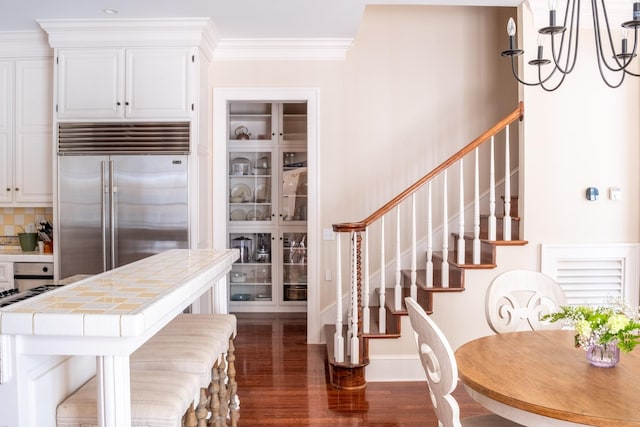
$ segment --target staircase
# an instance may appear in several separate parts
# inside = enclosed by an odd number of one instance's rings
[[[435,294],[445,292],[464,292],[465,271],[469,269],[489,269],[497,267],[496,246],[525,245],[519,234],[518,197],[511,194],[510,125],[523,118],[524,108],[521,102],[515,110],[396,197],[361,222],[333,224],[333,230],[339,234],[336,240],[336,324],[325,326],[330,380],[332,386],[342,389],[359,389],[366,386],[365,368],[369,362],[369,340],[399,338],[401,331],[401,318],[407,314],[403,298],[411,295],[428,313],[432,313]],[[503,175],[496,174],[496,146],[504,161]],[[426,219],[426,235],[418,242],[418,218]],[[456,203],[448,200],[451,194],[457,196],[457,212],[451,216],[448,209]],[[370,271],[377,271],[377,287],[371,292]],[[501,191],[502,214],[496,214],[496,194]],[[473,163],[473,179],[465,179],[465,167]],[[489,184],[480,197],[480,181]],[[348,302],[343,310],[343,297],[347,288]],[[473,181],[473,191],[464,188],[469,181]],[[433,229],[433,222],[442,223],[441,228]],[[349,282],[343,286],[342,278],[349,276]],[[377,304],[370,304],[370,297],[377,298]],[[484,160],[482,171],[479,160],[482,156]],[[387,280],[393,281],[393,286],[387,286]],[[424,268],[417,268],[419,262]]]

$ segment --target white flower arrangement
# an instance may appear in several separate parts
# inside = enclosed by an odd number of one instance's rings
[[[587,349],[591,346],[599,344],[603,345],[614,342],[624,352],[631,352],[640,342],[640,323],[638,323],[638,308],[632,309],[620,301],[615,301],[609,306],[592,307],[586,306],[561,306],[561,311],[544,316],[541,320],[548,320],[552,322],[565,318],[576,330],[575,342],[577,346]]]

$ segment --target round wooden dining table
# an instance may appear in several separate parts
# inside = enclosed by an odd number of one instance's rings
[[[621,352],[620,361],[614,368],[599,368],[590,365],[586,359],[585,350],[574,346],[574,331],[564,330],[548,330],[506,333],[479,338],[462,345],[455,353],[460,378],[471,397],[492,411],[521,424],[534,427],[587,425],[598,426],[640,426],[640,349],[627,353]]]

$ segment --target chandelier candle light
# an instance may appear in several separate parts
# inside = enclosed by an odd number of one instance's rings
[[[579,39],[581,0],[567,0],[563,25],[556,24],[556,14],[557,0],[549,0],[549,25],[539,30],[537,57],[527,63],[538,67],[538,80],[533,82],[526,82],[517,75],[516,58],[524,53],[523,49],[518,49],[515,37],[516,33],[516,25],[514,19],[510,18],[507,25],[507,31],[509,39],[509,48],[500,54],[511,58],[513,75],[521,84],[529,86],[540,86],[546,91],[553,91],[559,88],[567,75],[573,71],[577,60]],[[638,41],[638,29],[640,25],[640,1],[633,1],[633,19],[621,24],[622,32],[620,51],[616,52],[604,0],[596,0],[590,0],[592,14],[597,63],[602,80],[611,88],[617,88],[622,84],[627,74],[638,78],[640,75],[630,71],[629,66],[637,55]],[[543,54],[543,46],[544,36],[550,36],[551,53],[551,59],[544,59]],[[628,37],[631,30],[633,38],[633,49],[629,51]],[[543,73],[543,66],[553,62],[553,68],[547,73]],[[617,81],[611,77],[617,73]],[[605,44],[601,38],[606,35]],[[607,41],[609,48],[603,48]],[[600,27],[603,22],[604,28]]]

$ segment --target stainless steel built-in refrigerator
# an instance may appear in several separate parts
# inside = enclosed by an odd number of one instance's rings
[[[169,249],[188,248],[188,125],[176,128],[161,124],[105,124],[60,124],[58,150],[58,247],[59,277],[64,278],[77,274],[94,274],[109,270]]]

